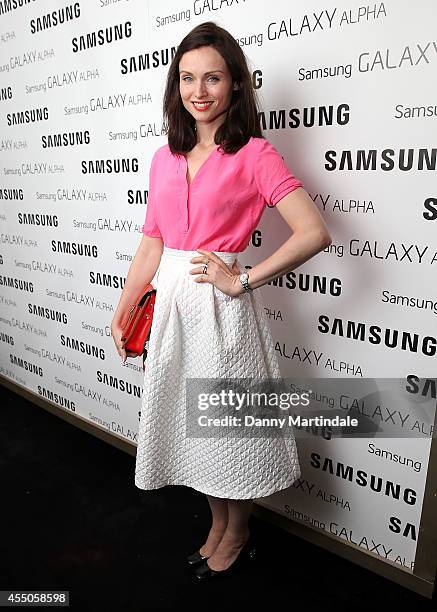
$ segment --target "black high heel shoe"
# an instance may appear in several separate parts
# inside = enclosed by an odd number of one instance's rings
[[[208,564],[206,560],[195,570],[194,574],[198,580],[202,580],[232,575],[239,569],[244,566],[247,562],[252,561],[256,558],[256,549],[251,535],[249,537],[237,557],[227,569],[223,570],[213,570]]]
[[[201,555],[199,551],[196,551],[190,555],[186,557],[186,560],[190,567],[196,567],[201,564],[209,558],[210,557]]]

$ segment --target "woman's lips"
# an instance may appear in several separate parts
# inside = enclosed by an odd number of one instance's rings
[[[209,102],[205,104],[201,104],[199,105],[193,102],[192,103],[196,110],[200,111],[204,111],[208,109],[212,104],[212,102]]]

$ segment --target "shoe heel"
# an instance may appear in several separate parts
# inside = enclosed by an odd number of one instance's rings
[[[186,561],[190,567],[195,567],[202,563],[206,561],[206,560],[210,557],[201,555],[199,551],[196,551],[186,557]]]

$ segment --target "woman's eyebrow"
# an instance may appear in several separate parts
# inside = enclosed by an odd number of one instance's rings
[[[221,70],[212,70],[214,71],[210,71],[203,73],[206,75],[218,72],[224,72]],[[189,72],[181,69],[180,74],[184,73],[189,74],[193,74]]]

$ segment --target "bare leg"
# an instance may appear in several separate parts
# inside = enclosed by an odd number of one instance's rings
[[[226,530],[228,521],[228,500],[207,495],[208,502],[209,502],[212,514],[212,525],[207,539],[204,545],[200,548],[199,552],[205,556],[210,556],[213,554]]]
[[[248,523],[253,504],[253,499],[241,500],[227,499],[228,509],[228,521],[226,529],[216,549],[208,561],[209,567],[214,570],[221,571],[227,569],[237,557],[248,538],[250,534]]]

